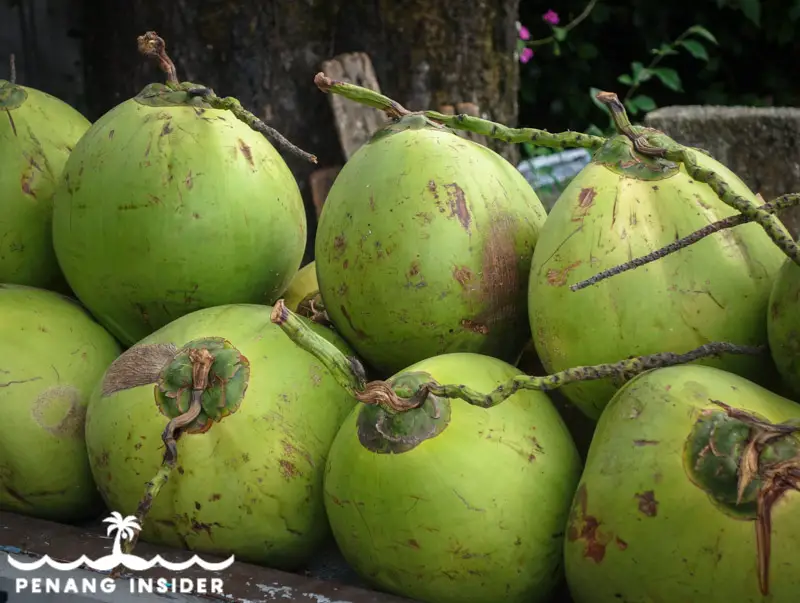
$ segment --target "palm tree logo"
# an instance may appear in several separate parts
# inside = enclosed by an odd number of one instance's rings
[[[16,560],[9,553],[7,557],[9,564],[14,568],[25,571],[32,571],[47,565],[54,569],[65,571],[71,571],[84,565],[96,571],[107,572],[121,565],[129,570],[138,571],[144,571],[156,566],[175,571],[183,571],[195,565],[199,566],[207,571],[221,571],[232,565],[235,559],[234,555],[220,562],[215,563],[206,561],[195,555],[183,562],[171,562],[164,560],[159,554],[149,561],[140,557],[122,552],[122,541],[131,540],[142,528],[135,515],[123,516],[118,512],[113,510],[110,515],[102,521],[109,524],[107,531],[108,536],[114,535],[114,541],[111,554],[93,560],[84,555],[75,561],[67,562],[56,561],[46,555],[32,562],[24,562]]]
[[[124,557],[121,546],[123,540],[127,541],[133,538],[136,532],[141,531],[141,526],[135,516],[129,516],[123,517],[118,511],[112,511],[110,516],[104,519],[103,522],[110,524],[107,529],[107,535],[110,536],[115,533],[115,535],[111,557],[122,560]]]

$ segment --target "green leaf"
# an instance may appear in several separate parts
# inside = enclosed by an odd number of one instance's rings
[[[647,112],[655,110],[657,106],[654,100],[650,97],[646,95],[638,95],[630,99],[630,102],[638,108],[639,110]]]
[[[652,72],[644,67],[642,63],[638,62],[633,62],[631,63],[633,78],[635,82],[642,83],[649,80],[652,76]]]
[[[695,25],[687,29],[687,34],[694,34],[698,36],[702,37],[708,40],[718,46],[718,42],[713,34],[705,28],[699,25]]]
[[[562,27],[553,26],[552,29],[554,37],[558,41],[564,41],[567,36],[567,30]]]
[[[669,44],[663,43],[660,48],[651,50],[651,53],[657,55],[673,55],[680,54]]]
[[[631,77],[627,74],[623,74],[623,75],[618,76],[617,81],[623,84],[629,86],[633,85],[633,81]]]
[[[739,5],[742,12],[752,23],[758,27],[760,27],[761,6],[761,0],[739,0]]]
[[[683,92],[680,78],[678,74],[674,69],[661,67],[662,68],[654,68],[651,70],[653,74],[659,78],[663,85],[672,90],[678,92]]]
[[[695,40],[688,39],[680,42],[681,45],[688,50],[690,54],[696,58],[701,60],[708,61],[709,57],[706,49],[703,44]]]

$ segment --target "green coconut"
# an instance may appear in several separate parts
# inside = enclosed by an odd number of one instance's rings
[[[769,346],[774,360],[779,372],[786,383],[800,399],[800,266],[791,261],[787,260],[778,274],[772,288],[767,319]]]
[[[149,489],[151,509],[139,508],[143,518],[142,540],[209,553],[234,554],[238,560],[290,570],[305,562],[329,533],[322,497],[322,477],[328,450],[340,425],[355,403],[314,357],[296,346],[270,321],[270,306],[238,304],[200,310],[182,317],[151,334],[121,356],[92,395],[86,419],[86,439],[92,473],[108,507],[128,516],[135,513],[148,481],[154,478],[155,490]],[[202,410],[181,429],[182,436],[161,437],[168,422],[191,412],[194,356],[206,349],[213,361],[202,395]],[[330,329],[308,322],[314,332],[347,354],[349,347]],[[175,468],[159,469],[166,446]]]
[[[666,245],[708,224],[735,214],[708,185],[690,178],[684,165],[637,153],[627,136],[613,136],[594,154],[591,162],[567,186],[550,212],[534,253],[529,284],[529,318],[535,349],[548,373],[575,366],[592,365],[666,350],[681,353],[710,341],[725,341],[745,345],[759,345],[767,343],[766,313],[772,282],[785,257],[755,223],[719,232],[660,260],[575,292],[569,286]],[[595,420],[619,386],[611,381],[571,384],[561,392]],[[701,361],[754,380],[770,373],[768,357],[725,356]],[[723,176],[732,191],[759,205],[755,196],[736,175],[708,155],[696,152],[696,163]]]
[[[175,319],[198,309],[235,303],[272,303],[286,288],[301,264],[307,236],[306,216],[300,191],[285,161],[265,137],[230,111],[217,108],[231,99],[217,99],[209,89],[175,80],[166,85],[152,84],[103,115],[84,136],[71,154],[55,197],[53,236],[57,258],[73,291],[98,319],[125,344],[131,344]]]
[[[80,138],[90,127],[90,122],[71,106],[44,92],[0,79],[0,111],[6,114],[0,120],[0,197],[3,215],[0,225],[0,283],[12,283],[67,292],[66,283],[57,262],[52,242],[52,226],[53,194],[67,158]]]
[[[480,391],[489,391],[523,373],[501,359],[470,353],[453,353],[426,359],[411,366],[389,380],[369,383],[355,398],[363,402],[352,410],[335,437],[327,460],[324,482],[325,506],[336,543],[349,565],[365,580],[379,589],[428,603],[504,601],[532,603],[549,600],[562,576],[563,529],[582,463],[572,439],[558,412],[543,391],[518,391],[493,408],[482,408],[463,401],[428,394],[411,406],[397,407],[386,404],[391,394],[407,399],[421,394],[420,386],[429,382],[460,383]],[[330,347],[310,333],[300,334],[293,322],[301,319],[282,308],[279,300],[280,322],[295,341],[316,354]],[[340,357],[326,363],[334,373],[348,373],[352,362],[341,354],[327,354]]]
[[[699,364],[653,370],[633,379],[617,392],[600,418],[569,516],[565,549],[565,564],[569,587],[575,603],[610,603],[642,601],[725,603],[796,603],[800,589],[800,441],[786,421],[794,419],[794,429],[800,428],[800,406],[732,373]]]
[[[315,240],[316,270],[324,306],[333,324],[371,366],[388,375],[417,361],[443,353],[462,352],[481,353],[514,362],[528,339],[526,295],[531,256],[547,213],[532,188],[512,165],[488,148],[461,137],[419,115],[409,115],[384,128],[351,157],[337,177],[322,210]]]
[[[61,522],[79,521],[98,515],[103,505],[94,484],[87,457],[84,436],[84,423],[89,396],[107,368],[121,352],[118,343],[73,300],[53,292],[19,285],[0,284],[0,407],[5,418],[0,424],[0,510]]]

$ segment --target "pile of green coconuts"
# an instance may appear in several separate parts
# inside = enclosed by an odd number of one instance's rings
[[[800,251],[775,214],[800,200],[796,193],[767,203],[702,149],[683,147],[656,130],[631,125],[615,94],[600,94],[619,131],[610,138],[507,127],[473,117],[409,111],[385,96],[317,74],[318,89],[384,110],[392,121],[352,156],[336,178],[318,223],[313,263],[300,267],[308,231],[301,193],[280,152],[315,158],[296,148],[232,99],[199,84],[179,81],[161,39],[151,31],[139,38],[139,52],[157,59],[167,75],[91,123],[72,108],[41,91],[0,79],[0,409],[0,510],[76,524],[115,511],[141,518],[142,540],[292,571],[301,570],[331,537],[348,564],[374,589],[429,603],[534,603],[565,600],[565,584],[574,603],[798,602],[800,586]],[[590,149],[594,159],[565,189],[549,215],[520,173],[498,154],[457,134],[461,129],[515,143]],[[555,390],[593,426],[592,442],[585,451],[548,391]]]

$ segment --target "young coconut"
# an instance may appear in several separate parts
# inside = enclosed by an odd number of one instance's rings
[[[332,186],[321,214],[316,236],[315,257],[320,293],[330,320],[368,363],[388,375],[422,359],[449,352],[475,352],[515,361],[528,338],[526,311],[527,282],[532,252],[547,214],[537,195],[514,166],[490,149],[466,139],[372,91],[317,75],[316,83],[323,91],[365,98],[368,104],[391,102],[395,121],[377,133],[349,159]]]
[[[618,276],[613,282],[600,282],[585,291],[574,292],[569,285],[673,241],[681,233],[691,232],[735,212],[710,186],[689,175],[690,165],[642,153],[629,135],[630,126],[616,96],[603,92],[599,97],[609,105],[620,134],[608,140],[565,189],[548,216],[532,259],[529,295],[529,316],[536,352],[549,373],[580,364],[593,364],[667,349],[682,352],[707,341],[721,340],[757,346],[767,342],[766,313],[772,282],[785,257],[756,224],[747,224],[720,237],[704,239],[692,248],[646,268]],[[618,386],[611,381],[572,384],[561,391],[589,417],[596,420]],[[726,194],[756,205],[757,199],[737,176],[712,158],[698,151],[692,159],[703,173],[723,178]],[[771,366],[768,356],[758,357],[727,357],[702,361],[755,380],[767,380]],[[666,136],[651,134],[650,141],[666,146],[673,143]],[[773,218],[774,214],[758,209]]]
[[[362,578],[378,588],[428,603],[456,603],[492,601],[536,603],[549,600],[561,578],[563,531],[581,462],[566,426],[544,391],[580,379],[598,379],[624,372],[634,373],[658,365],[686,361],[722,349],[747,354],[761,351],[714,344],[684,356],[665,354],[604,366],[580,368],[547,377],[528,377],[504,361],[483,355],[460,353],[438,356],[416,363],[387,381],[366,382],[355,363],[318,336],[278,300],[271,318],[300,346],[318,357],[359,402],[338,432],[328,455],[324,484],[325,505],[336,542],[348,563]],[[475,390],[495,390],[487,396]],[[467,385],[438,385],[449,381]]]
[[[53,292],[18,285],[0,284],[0,403],[4,418],[0,425],[0,511],[19,513],[60,522],[71,522],[93,518],[102,511],[102,503],[92,478],[84,438],[84,422],[89,396],[106,369],[121,352],[118,343],[73,300]]]
[[[694,365],[660,369],[636,377],[616,393],[599,420],[567,526],[565,561],[569,588],[575,603],[610,603],[644,601],[724,603],[797,603],[800,592],[800,473],[800,406],[736,375],[711,367]]]
[[[64,102],[44,92],[16,84],[12,58],[12,73],[9,81],[0,79],[0,110],[6,114],[0,121],[0,196],[4,218],[0,221],[0,283],[12,283],[67,292],[68,288],[57,262],[52,241],[53,192],[70,153],[91,124],[84,116]]]
[[[306,242],[306,217],[300,192],[288,166],[262,132],[284,147],[316,160],[296,149],[231,98],[219,98],[209,89],[189,82],[179,83],[161,38],[150,32],[139,38],[139,51],[156,58],[167,74],[167,85],[151,84],[101,117],[79,142],[69,160],[55,198],[53,238],[58,259],[74,292],[99,320],[124,343],[130,345],[174,319],[198,309],[233,303],[270,303],[284,291],[300,265]],[[209,250],[198,262],[198,250]]]
[[[86,439],[92,472],[108,507],[125,515],[137,513],[143,540],[207,553],[234,554],[238,560],[291,570],[305,562],[329,533],[322,498],[322,477],[326,454],[341,423],[355,403],[313,356],[293,345],[270,320],[271,307],[245,304],[221,306],[197,311],[173,321],[125,352],[110,368],[92,396],[86,420]],[[343,354],[350,353],[346,343],[328,328],[308,322],[308,327]],[[125,552],[130,552],[136,540],[125,542]]]

